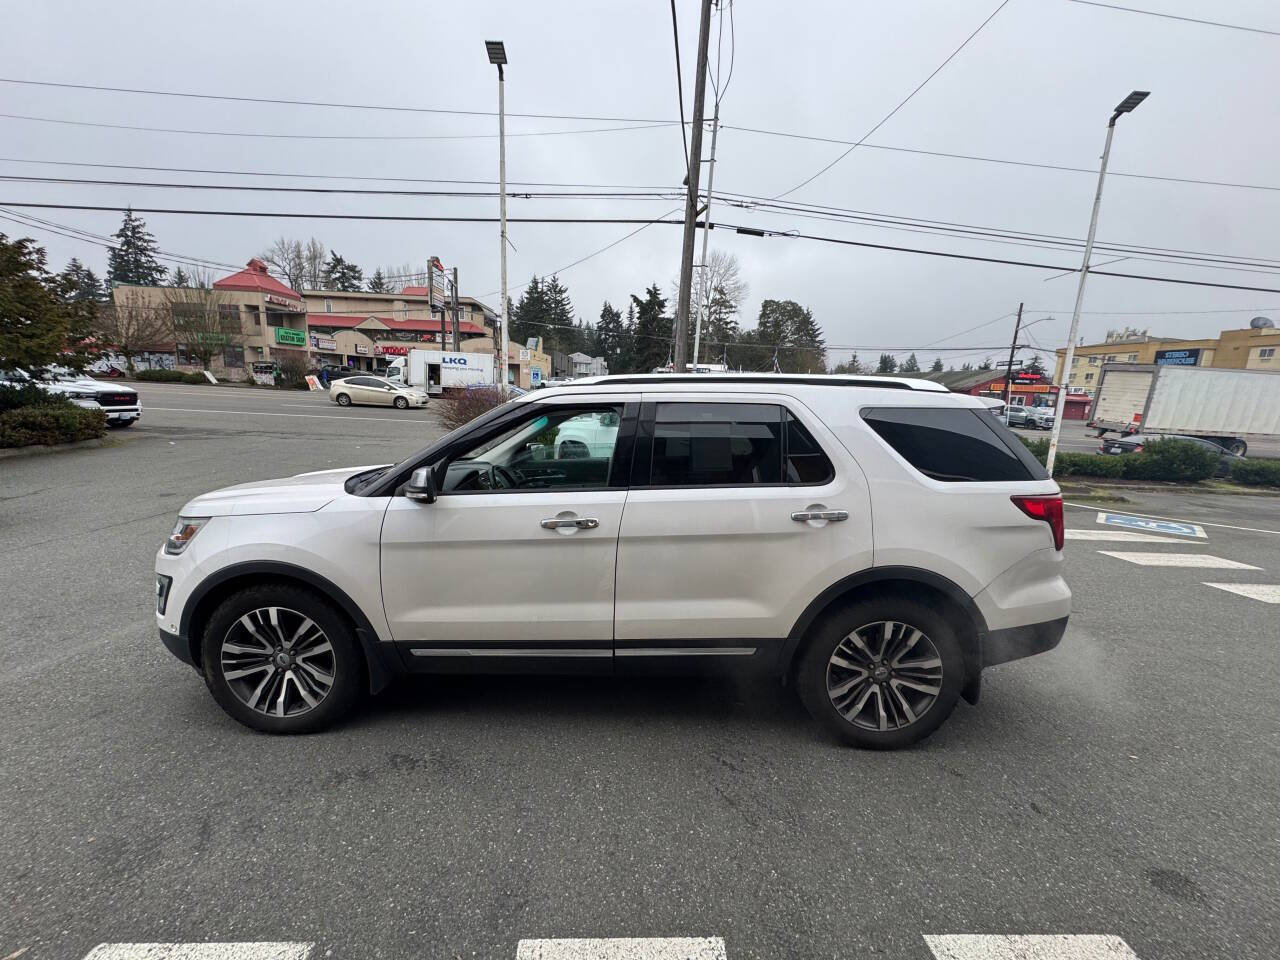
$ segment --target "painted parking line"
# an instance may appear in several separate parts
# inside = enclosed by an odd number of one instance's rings
[[[1099,524],[1154,533],[1194,537],[1205,539],[1206,535],[1202,526],[1190,523],[1103,512],[1099,512],[1095,520]]]
[[[1257,528],[1219,523],[1201,520],[1197,522],[1155,515],[1132,514],[1143,519],[1170,520],[1174,522],[1212,528],[1228,529],[1275,535],[1280,536],[1280,530]],[[1083,504],[1064,501],[1064,506],[1091,511],[1096,511],[1096,505]]]
[[[1072,540],[1102,541],[1139,543],[1156,543],[1193,546],[1199,545],[1192,540],[1181,540],[1170,537],[1117,529],[1073,529],[1069,528],[1064,531],[1065,539]]]
[[[1233,593],[1269,604],[1280,604],[1280,585],[1276,584],[1217,583],[1206,582],[1202,585]]]
[[[243,410],[181,408],[163,407],[148,405],[145,409],[153,411],[181,412],[259,416],[332,419],[366,422],[391,422],[405,424],[420,425],[428,421],[398,417],[367,417],[355,415],[281,413]]]
[[[692,938],[682,937],[667,938],[596,938],[574,939],[528,939],[519,941],[516,960],[726,960],[724,939],[717,937]]]
[[[1147,566],[1257,570],[1261,568],[1236,561],[1204,554],[1176,554],[1137,552],[1123,552],[1100,550],[1098,553],[1135,564]]]
[[[83,960],[307,960],[314,947],[314,943],[292,942],[227,942],[179,943],[103,943],[94,948]]]
[[[1139,960],[1133,950],[1120,937],[1105,935],[925,935],[925,939],[936,960]]]

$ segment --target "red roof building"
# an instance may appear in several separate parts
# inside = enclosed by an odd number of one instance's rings
[[[255,258],[248,261],[245,269],[214,282],[213,288],[219,290],[257,292],[284,298],[299,303],[303,301],[302,296],[283,283],[271,276],[262,260]]]

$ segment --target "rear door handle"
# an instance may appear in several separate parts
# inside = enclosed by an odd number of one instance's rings
[[[596,518],[569,518],[565,519],[551,518],[540,520],[540,526],[545,529],[554,529],[564,527],[575,527],[581,529],[593,529],[599,527],[599,520]]]
[[[815,510],[813,511],[797,511],[791,513],[791,520],[799,522],[814,520],[843,521],[849,519],[849,513],[844,510]]]

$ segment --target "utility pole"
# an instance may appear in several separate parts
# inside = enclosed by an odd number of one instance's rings
[[[436,258],[433,256],[428,257],[427,272],[428,312],[430,318],[434,319],[435,314],[434,281],[434,266]],[[441,316],[440,338],[439,342],[441,351],[445,350],[446,345],[443,308]]]
[[[1006,373],[1004,392],[1005,418],[1007,423],[1012,377],[1012,371],[1024,304],[1020,302],[1017,312],[1014,332],[1010,350],[1008,367]]]
[[[689,314],[695,233],[698,214],[699,187],[705,88],[707,71],[711,0],[702,0],[692,121],[690,135],[690,145],[680,279],[677,304],[673,368],[676,373],[686,373]]]
[[[1130,112],[1150,94],[1145,91],[1134,91],[1115,108],[1108,124],[1089,229],[1084,251],[1077,292],[1064,360],[1062,377],[1055,412],[1054,425],[1051,432],[1046,460],[1046,470],[1052,476],[1070,378],[1070,370],[1074,355],[1080,316],[1099,213],[1104,183],[1116,120],[1123,114]]]
[[[503,41],[486,41],[486,48],[490,62],[497,67],[498,73],[500,205],[500,319],[501,331],[498,364],[500,390],[505,394],[507,383],[509,331],[507,273],[507,244],[505,136],[504,66],[508,62]]]
[[[696,371],[699,362],[701,329],[704,317],[708,317],[712,295],[711,283],[709,279],[707,262],[710,225],[710,212],[712,197],[719,118],[719,97],[715,101],[708,169],[708,193],[704,217],[701,262],[701,280],[705,297],[700,298],[695,326],[693,357],[693,366]]]
[[[460,347],[458,275],[456,266],[452,271],[451,311],[452,315],[451,323],[452,341],[453,352],[460,352]]]

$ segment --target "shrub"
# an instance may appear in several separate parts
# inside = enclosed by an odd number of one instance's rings
[[[291,351],[278,360],[278,372],[276,378],[276,386],[288,389],[307,389],[305,378],[309,369],[305,355],[299,353],[295,351]]]
[[[1055,457],[1054,477],[1079,476],[1110,478],[1120,478],[1127,475],[1127,461],[1130,457],[1062,452]]]
[[[106,415],[101,410],[86,410],[64,400],[59,404],[47,404],[0,411],[0,448],[20,447],[38,444],[60,444],[102,437],[107,431]]]
[[[202,373],[188,372],[176,370],[154,369],[136,371],[136,379],[142,381],[183,383],[192,384],[207,384],[207,380]]]
[[[1155,443],[1148,443],[1141,454],[1115,457],[1126,462],[1124,477],[1132,479],[1191,483],[1211,478],[1217,470],[1221,459],[1219,454],[1198,444],[1174,439],[1166,439]]]
[[[1018,435],[1024,444],[1032,454],[1042,465],[1046,462],[1049,444],[1048,438],[1031,438],[1020,435]]]
[[[1229,475],[1229,479],[1240,484],[1264,486],[1280,486],[1280,460],[1250,460],[1243,459],[1232,461]]]
[[[43,389],[33,384],[27,384],[19,387],[0,386],[0,411],[10,410],[27,407],[55,407],[64,405],[69,402],[62,396]]]
[[[449,429],[455,429],[464,425],[491,409],[507,401],[507,395],[495,385],[478,385],[448,393],[441,402],[442,420]]]

